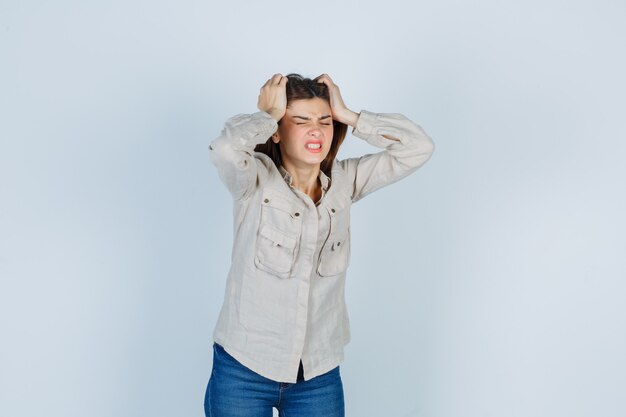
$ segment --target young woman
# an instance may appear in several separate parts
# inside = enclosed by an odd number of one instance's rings
[[[295,74],[276,74],[261,87],[256,113],[236,115],[227,121],[221,135],[209,145],[210,158],[234,200],[234,245],[224,301],[213,335],[213,366],[205,398],[205,414],[211,417],[272,417],[272,408],[277,408],[282,417],[344,417],[343,388],[339,370],[345,344],[350,340],[349,321],[344,298],[345,275],[350,259],[350,205],[368,194],[413,172],[429,159],[434,149],[432,141],[419,126],[399,113],[352,112],[343,102],[339,89],[326,73],[312,80]],[[352,134],[383,150],[377,153],[338,161],[335,157],[349,126],[353,127]]]

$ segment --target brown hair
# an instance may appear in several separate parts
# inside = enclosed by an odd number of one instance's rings
[[[330,100],[327,86],[309,78],[305,78],[298,74],[291,73],[287,75],[288,81],[286,85],[287,105],[292,101],[304,99],[321,98],[329,102]],[[348,126],[333,119],[333,136],[331,146],[328,154],[324,160],[320,163],[320,168],[326,175],[330,177],[333,162],[344,139],[348,130]],[[254,150],[268,155],[274,162],[277,167],[282,166],[281,154],[279,144],[273,142],[270,137],[266,142],[256,146]],[[281,121],[278,121],[279,126]]]

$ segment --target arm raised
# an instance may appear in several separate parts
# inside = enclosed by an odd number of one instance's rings
[[[256,185],[260,164],[254,157],[254,148],[259,144],[266,142],[278,129],[278,122],[286,112],[286,85],[289,79],[279,74],[274,74],[260,89],[257,106],[260,111],[253,114],[239,114],[227,120],[221,134],[209,144],[210,159],[218,169],[220,177],[235,199],[241,199],[246,197],[251,189]]]
[[[209,154],[211,162],[217,167],[219,176],[229,190],[234,199],[241,199],[246,197],[251,189],[255,186],[257,179],[259,164],[254,157],[254,149],[257,144],[264,143],[277,129],[277,121],[264,111],[260,111],[252,114],[239,114],[227,120],[221,133],[209,146]]]
[[[400,113],[375,113],[362,110],[352,131],[353,136],[366,140],[369,144],[384,149],[380,152],[339,161],[353,185],[352,194],[352,200],[356,202],[368,194],[405,177],[419,168],[430,158],[434,151],[434,144],[431,138],[424,132],[422,128]]]

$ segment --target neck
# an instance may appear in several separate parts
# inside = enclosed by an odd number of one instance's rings
[[[321,185],[318,180],[320,169],[320,165],[312,165],[298,166],[287,161],[283,161],[283,167],[290,173],[292,180],[292,186],[307,194],[315,201],[316,201],[315,197],[318,196],[321,189]]]

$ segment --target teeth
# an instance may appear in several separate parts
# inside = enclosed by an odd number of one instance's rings
[[[307,144],[307,148],[312,149],[319,149],[321,146],[321,144]]]

